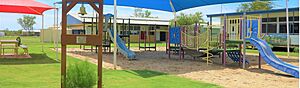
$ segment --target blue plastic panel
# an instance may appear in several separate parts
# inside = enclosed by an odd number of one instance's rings
[[[170,44],[180,44],[181,43],[181,39],[180,36],[181,38],[180,32],[181,34],[180,27],[173,27],[169,29],[169,34]]]

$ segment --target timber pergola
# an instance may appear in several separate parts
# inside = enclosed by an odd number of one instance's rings
[[[97,83],[98,88],[102,88],[102,35],[103,25],[103,21],[99,21],[98,24],[98,34],[90,35],[81,35],[67,34],[67,13],[78,3],[89,3],[90,6],[100,15],[104,14],[103,13],[103,0],[62,0],[62,31],[61,38],[62,36],[61,43],[62,48],[61,51],[62,52],[61,59],[61,88],[66,88],[66,64],[67,60],[66,58],[67,50],[67,45],[90,45],[97,46],[101,47],[98,50],[98,85]],[[98,20],[103,20],[103,16],[99,16]],[[98,6],[95,4],[96,2],[98,5]]]

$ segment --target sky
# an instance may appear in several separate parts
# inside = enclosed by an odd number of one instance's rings
[[[224,13],[235,12],[237,8],[241,3],[233,3],[229,4],[222,4],[205,6],[193,8],[181,11],[176,14],[183,13],[188,14],[198,12],[202,12],[205,20],[208,21],[208,18],[206,18],[207,13],[208,14],[213,14]],[[6,29],[13,30],[19,30],[23,28],[17,23],[17,19],[22,17],[25,14],[7,13],[0,13],[0,30]],[[129,7],[123,7],[120,6],[117,8],[118,12],[118,16],[121,17],[128,17],[133,15],[134,9],[135,8]],[[173,13],[155,10],[148,10],[152,12],[151,16],[158,17],[162,19],[173,19]],[[53,9],[48,11],[44,12],[45,22],[45,28],[47,28],[53,25],[54,21],[54,13]],[[277,1],[273,1],[274,6],[274,10],[275,9],[285,8],[285,0],[275,0]],[[37,24],[34,25],[34,29],[41,29],[42,17],[38,15],[34,15],[37,17],[36,22]],[[288,5],[289,3],[289,8],[298,7],[299,7],[299,0],[289,0]],[[36,1],[53,6],[53,3],[62,0],[36,0]],[[104,14],[109,13],[113,13],[113,6],[106,6],[105,4],[104,9]],[[75,8],[72,9],[69,13],[73,14],[77,14],[79,10],[80,4],[77,4]],[[87,7],[87,13],[92,13],[92,9],[87,4],[86,9]],[[58,9],[62,6],[57,5]],[[214,22],[218,21],[214,18]],[[61,19],[60,16],[62,15],[59,15],[59,19]],[[59,11],[61,14],[61,9]],[[142,10],[146,10],[148,9],[144,9]]]

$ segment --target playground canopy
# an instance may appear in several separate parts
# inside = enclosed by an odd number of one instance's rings
[[[202,6],[218,4],[230,3],[243,2],[247,2],[256,1],[254,0],[117,0],[117,5],[120,6],[134,7],[143,8],[158,10],[170,12],[177,12],[183,10],[192,8]],[[104,5],[114,5],[114,0],[104,0]],[[56,2],[56,4],[60,4],[63,2]],[[82,3],[86,4],[88,3],[84,2]]]
[[[33,0],[0,0],[0,12],[13,13],[18,13],[29,14],[42,15],[44,11],[48,10],[53,9],[51,6],[38,2],[37,2]]]
[[[38,2],[34,0],[0,0],[0,12],[7,13],[15,13],[28,14],[41,15],[42,17],[42,29],[44,29],[44,17],[43,12],[51,9],[55,9],[54,8],[48,5]],[[42,44],[42,51],[44,50]]]

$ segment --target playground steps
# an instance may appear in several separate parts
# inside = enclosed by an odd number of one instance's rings
[[[237,50],[233,51],[234,50],[230,51],[227,51],[227,54],[229,58],[230,58],[235,62],[243,61],[241,52],[239,51],[241,50]],[[249,61],[248,60],[244,61],[247,63],[245,64],[249,64]],[[240,59],[241,59],[241,60],[240,61]]]

